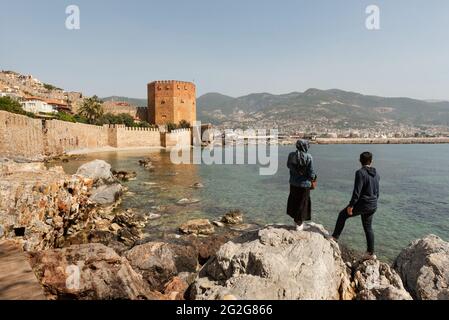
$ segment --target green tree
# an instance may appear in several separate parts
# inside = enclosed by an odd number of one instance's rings
[[[166,124],[167,131],[170,132],[174,130],[178,129],[178,125],[174,123],[170,122]]]
[[[185,120],[181,120],[178,125],[178,128],[184,128],[182,129],[188,128],[192,127],[191,126],[189,122]]]
[[[84,99],[83,105],[80,107],[79,112],[78,112],[80,116],[82,116],[86,118],[88,123],[91,124],[96,124],[98,119],[100,119],[103,115],[104,111],[103,110],[102,103],[96,95],[92,96],[94,97]]]
[[[34,118],[34,114],[29,112],[27,112],[24,110],[19,102],[15,100],[10,97],[0,97],[0,110],[2,110],[13,113],[29,116]]]

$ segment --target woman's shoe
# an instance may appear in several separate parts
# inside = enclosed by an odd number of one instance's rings
[[[297,225],[296,227],[296,231],[303,231],[304,229],[304,224],[300,224],[302,225]]]
[[[364,254],[362,258],[363,261],[372,260],[376,260],[377,258],[378,257],[374,254],[368,253],[368,252]]]

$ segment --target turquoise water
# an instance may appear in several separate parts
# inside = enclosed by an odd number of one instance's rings
[[[319,179],[319,188],[312,192],[313,210],[313,220],[332,230],[339,211],[347,205],[351,196],[355,170],[359,168],[358,155],[367,149],[375,154],[374,165],[381,174],[381,194],[379,208],[374,220],[374,227],[376,238],[376,250],[379,256],[391,261],[410,241],[431,233],[449,241],[449,146],[445,145],[313,145],[311,149]],[[175,165],[171,163],[169,153],[164,151],[146,152],[118,152],[93,154],[62,164],[68,173],[73,173],[80,164],[95,159],[102,159],[110,163],[114,169],[137,171],[139,179],[125,183],[129,189],[123,200],[122,207],[144,212],[162,213],[162,218],[151,222],[147,229],[148,237],[158,237],[174,232],[181,222],[197,217],[218,218],[231,209],[241,209],[245,214],[246,222],[261,224],[272,223],[290,223],[290,219],[285,213],[289,187],[286,164],[288,153],[292,151],[292,147],[279,146],[279,170],[274,176],[260,176],[258,165]],[[359,216],[349,220],[340,241],[355,250],[365,250],[365,240]],[[149,172],[138,166],[138,160],[150,156],[155,166],[154,172]],[[196,204],[181,207],[175,203],[182,198],[195,198],[201,201]],[[190,187],[195,182],[201,182],[206,188],[196,190]]]

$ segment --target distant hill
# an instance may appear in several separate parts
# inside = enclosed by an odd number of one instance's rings
[[[265,93],[257,93],[235,98],[216,93],[208,93],[198,98],[197,104],[200,118],[215,123],[231,122],[238,119],[253,122],[293,123],[295,120],[313,123],[324,119],[331,120],[335,127],[341,127],[348,122],[361,124],[365,126],[375,125],[377,122],[388,121],[417,126],[422,125],[440,125],[449,126],[449,102],[445,101],[432,102],[406,98],[389,98],[367,95],[335,89],[329,90],[310,89],[302,93],[298,92],[276,95]]]

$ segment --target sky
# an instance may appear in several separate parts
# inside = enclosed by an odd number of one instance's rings
[[[87,95],[97,94],[102,97],[116,95],[140,98],[146,97],[146,84],[150,81],[172,79],[195,82],[199,95],[209,92],[218,92],[235,97],[257,92],[266,92],[277,94],[306,90],[310,88],[329,89],[334,88],[384,96],[403,96],[424,99],[449,99],[449,0],[367,0],[278,0],[209,0],[171,1],[135,0],[120,1],[112,0],[28,0],[0,1],[0,69],[30,74],[43,81],[68,90],[80,91]],[[368,30],[365,25],[367,5],[377,5],[380,10],[380,30]],[[77,5],[80,10],[80,30],[66,29],[67,5]]]

